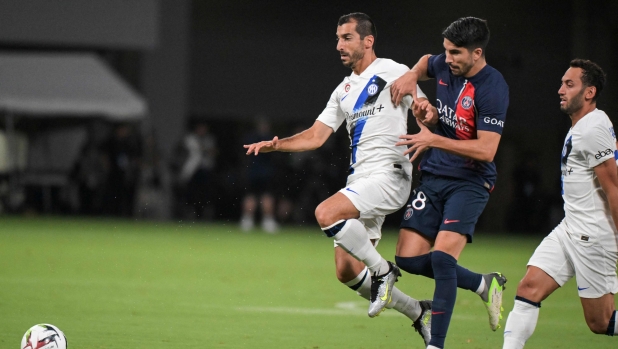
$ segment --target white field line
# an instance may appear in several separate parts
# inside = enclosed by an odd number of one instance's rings
[[[341,303],[336,303],[334,308],[311,308],[289,307],[275,307],[253,306],[236,307],[235,310],[242,312],[273,313],[303,315],[317,315],[340,316],[362,316],[367,317],[367,302],[339,302]],[[462,314],[454,314],[452,319],[463,320],[480,320],[482,317]],[[380,317],[385,316],[404,316],[394,310],[390,309],[380,314]]]

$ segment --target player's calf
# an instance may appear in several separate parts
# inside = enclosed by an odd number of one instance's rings
[[[538,320],[541,304],[517,295],[515,299],[513,310],[510,312],[506,322],[504,333],[504,340],[503,349],[522,349],[527,341],[532,335],[535,329]]]
[[[618,334],[618,324],[616,320],[616,310],[614,310],[608,324],[605,334],[609,336],[613,336],[617,334]]]
[[[584,307],[584,315],[587,325],[592,332],[596,334],[605,334],[609,336],[613,336],[617,333],[616,330],[616,312],[613,308],[613,304],[607,305],[599,305],[604,302],[599,299],[582,299],[582,303]],[[597,305],[596,309],[591,309],[591,305],[596,303]],[[609,295],[611,299],[613,303],[613,295]]]

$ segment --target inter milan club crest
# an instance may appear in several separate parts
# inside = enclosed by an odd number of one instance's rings
[[[407,220],[412,217],[413,213],[413,209],[412,208],[408,208],[405,213],[404,218],[406,220]]]
[[[346,84],[344,88],[344,90],[345,92],[349,92],[350,88],[350,84]]]
[[[461,102],[461,106],[465,109],[467,110],[468,109],[473,105],[473,101],[471,97],[470,96],[465,96],[462,100]]]
[[[369,96],[373,96],[374,95],[378,92],[379,88],[377,84],[376,86],[375,82],[374,84],[369,85],[367,91]]]

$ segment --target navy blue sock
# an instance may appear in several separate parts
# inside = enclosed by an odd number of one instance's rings
[[[432,253],[430,253],[423,255],[412,257],[403,257],[395,256],[395,261],[397,265],[403,270],[411,274],[424,276],[430,278],[434,278],[433,268],[432,266],[431,257]]]
[[[457,260],[450,255],[441,251],[433,251],[431,258],[435,279],[435,286],[432,310],[431,340],[429,344],[439,348],[444,348],[444,343],[452,315],[455,303],[457,291],[457,274],[456,270],[457,264]]]
[[[615,312],[613,312],[609,322],[606,334],[609,336],[613,336],[615,335],[614,330],[615,332],[616,313],[616,310],[613,311]]]
[[[475,292],[476,292],[479,287],[482,278],[482,274],[476,273],[456,264],[457,283],[457,287]]]
[[[434,279],[434,273],[432,265],[432,253],[423,255],[412,257],[403,257],[395,256],[396,263],[402,270],[415,275],[420,275]],[[458,265],[456,266],[457,280],[457,287],[475,292],[478,288],[481,282],[482,275],[471,271]]]

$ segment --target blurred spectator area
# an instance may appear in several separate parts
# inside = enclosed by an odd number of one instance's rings
[[[440,33],[456,17],[472,14],[488,20],[492,34],[488,55],[491,64],[503,74],[511,90],[507,122],[496,158],[499,179],[477,227],[489,231],[545,231],[563,216],[559,184],[559,156],[570,121],[557,109],[557,84],[572,57],[588,58],[602,65],[610,80],[598,105],[615,121],[618,114],[617,84],[613,83],[618,75],[617,45],[606,45],[616,38],[618,1],[539,1],[528,0],[469,3],[464,9],[451,6],[444,12],[444,2],[411,2],[398,4],[402,11],[389,11],[379,2],[268,1],[126,0],[89,1],[0,0],[0,208],[20,211],[29,200],[37,211],[57,212],[57,202],[68,202],[68,212],[104,214],[102,202],[111,180],[110,155],[130,166],[126,183],[133,187],[134,218],[169,218],[179,202],[191,213],[186,217],[201,217],[236,222],[241,212],[240,203],[247,190],[242,178],[250,165],[242,147],[242,136],[254,130],[252,119],[258,113],[271,117],[273,133],[283,138],[311,125],[322,110],[334,87],[351,72],[340,61],[332,39],[338,16],[362,8],[381,27],[376,54],[412,66],[422,54],[442,52]],[[318,203],[345,185],[349,140],[344,126],[321,148],[308,153],[266,154],[278,168],[273,178],[278,220],[285,224],[302,223],[315,226],[314,209]],[[193,118],[207,122],[217,141],[218,154],[203,192],[187,185],[184,192],[196,194],[193,198],[172,195],[181,157],[174,151],[185,134],[184,126]],[[106,153],[104,145],[117,126],[131,124],[131,139],[124,148],[135,157],[127,163],[119,151]],[[431,99],[435,101],[435,80],[419,84]],[[385,224],[397,228],[402,212],[387,216]],[[411,11],[433,14],[410,22],[405,15]],[[413,179],[417,185],[419,172],[415,170]],[[410,132],[418,132],[413,122]],[[565,25],[564,18],[574,19]]]
[[[51,210],[52,191],[68,186],[70,173],[81,152],[82,147],[93,136],[89,130],[95,122],[138,122],[146,116],[147,108],[145,100],[125,82],[97,55],[88,53],[63,53],[14,52],[0,54],[0,111],[0,121],[3,131],[0,141],[0,170],[4,179],[3,202],[9,210],[18,209],[24,202],[27,188],[34,188],[40,197],[44,210]]]

